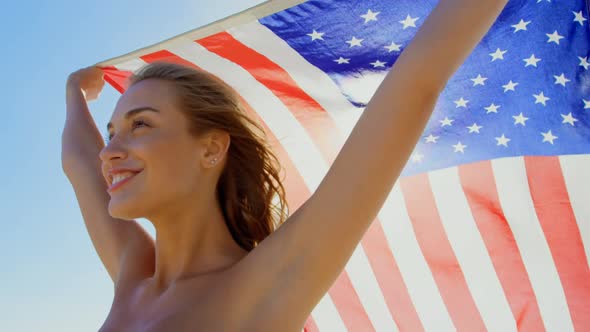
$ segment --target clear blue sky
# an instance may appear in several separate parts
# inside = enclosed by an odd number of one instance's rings
[[[0,14],[1,58],[3,78],[0,82],[2,109],[0,152],[1,158],[2,188],[0,192],[0,209],[2,216],[0,235],[0,331],[97,331],[109,311],[113,295],[113,286],[90,241],[72,188],[61,168],[61,135],[65,120],[65,83],[69,72],[164,40],[259,4],[263,0],[123,1],[108,0],[88,2],[58,0],[54,1],[11,1],[4,4]],[[107,83],[99,99],[88,104],[102,134],[120,94]],[[152,235],[153,230],[146,220],[141,222]]]

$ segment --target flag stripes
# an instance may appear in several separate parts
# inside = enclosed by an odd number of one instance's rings
[[[477,330],[574,331],[589,326],[588,268],[590,245],[590,208],[583,198],[590,197],[589,156],[579,156],[508,158],[475,163],[402,178],[392,190],[383,207],[352,256],[344,271],[313,311],[306,324],[308,331],[389,331],[393,330],[430,331]],[[362,111],[349,104],[326,74],[306,62],[286,45],[248,37],[251,31],[264,31],[265,27],[255,22],[192,42],[175,43],[164,49],[104,68],[106,81],[122,93],[126,90],[125,80],[132,72],[149,62],[164,60],[188,64],[213,73],[235,88],[265,129],[286,172],[285,182],[292,214],[316,189]],[[560,179],[556,188],[548,185],[543,179]],[[331,82],[317,89],[314,80]],[[238,48],[242,56],[233,56]]]

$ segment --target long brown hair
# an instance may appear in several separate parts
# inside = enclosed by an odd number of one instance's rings
[[[159,79],[175,83],[180,109],[189,121],[189,132],[197,137],[211,129],[223,130],[230,135],[230,144],[227,154],[227,160],[216,187],[216,195],[225,219],[226,224],[234,240],[245,250],[250,251],[284,222],[288,214],[288,207],[285,196],[285,190],[279,175],[281,168],[280,163],[269,145],[263,128],[248,116],[237,92],[225,82],[212,74],[199,69],[173,63],[159,61],[145,65],[131,75],[128,82],[130,86],[146,79]]]

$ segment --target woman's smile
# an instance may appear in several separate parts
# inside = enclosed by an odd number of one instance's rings
[[[124,179],[117,182],[114,182],[112,185],[111,183],[110,187],[106,190],[110,193],[118,189],[122,186],[127,183],[133,178],[137,175],[141,173],[142,172],[137,172],[139,173],[132,174],[132,175],[125,178]]]

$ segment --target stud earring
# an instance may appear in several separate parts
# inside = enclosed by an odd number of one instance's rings
[[[211,164],[215,164],[217,160],[216,158],[210,161]]]

